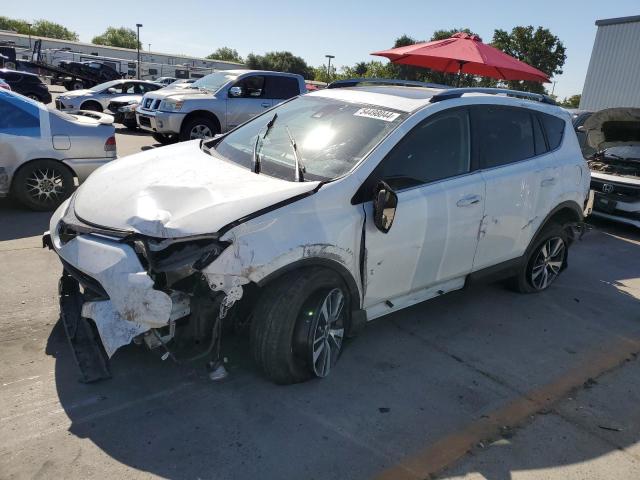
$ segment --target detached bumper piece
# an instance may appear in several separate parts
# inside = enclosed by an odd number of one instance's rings
[[[78,281],[65,270],[59,282],[59,294],[61,318],[67,338],[73,354],[74,359],[81,373],[80,381],[84,383],[90,383],[111,377],[109,361],[103,348],[95,327],[85,318],[81,314],[82,307],[84,300],[80,290]]]

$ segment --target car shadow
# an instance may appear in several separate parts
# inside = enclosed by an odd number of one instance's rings
[[[285,387],[271,384],[258,372],[250,358],[246,337],[229,335],[224,342],[230,378],[217,384],[208,380],[203,363],[181,366],[134,345],[119,350],[112,359],[113,379],[89,385],[77,383],[78,374],[59,324],[50,334],[46,351],[55,357],[55,380],[59,400],[71,422],[70,434],[88,439],[120,464],[169,479],[212,478],[369,478],[424,448],[465,429],[534,388],[545,386],[571,369],[589,362],[593,351],[621,337],[640,339],[637,324],[638,298],[624,291],[625,281],[640,272],[640,236],[622,226],[599,225],[572,248],[570,267],[550,290],[538,295],[519,295],[496,284],[478,284],[395,313],[370,323],[357,340],[349,342],[336,369],[328,378]],[[547,468],[581,462],[610,453],[618,448],[602,441],[586,455],[577,450],[557,464],[540,454],[533,463],[513,457],[498,474],[487,478],[507,480],[515,470]]]
[[[9,198],[2,198],[0,201],[0,242],[5,241],[40,235],[49,228],[49,222],[52,212],[39,212],[30,210],[23,206],[13,199]]]
[[[125,127],[116,127],[116,133],[120,135],[131,136],[150,136],[150,133],[144,131],[139,129],[135,130],[131,130]]]

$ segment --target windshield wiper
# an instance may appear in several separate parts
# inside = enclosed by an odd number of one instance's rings
[[[304,176],[305,168],[298,154],[297,145],[295,140],[288,127],[289,126],[285,126],[285,128],[289,137],[291,146],[293,151],[295,162],[295,180],[298,182],[304,182]]]
[[[259,131],[254,144],[253,155],[253,169],[254,173],[259,174],[261,170],[261,162],[259,154],[259,150],[258,146],[266,138],[273,126],[279,114],[275,113],[271,120],[266,124],[266,129],[264,134],[261,138]]]

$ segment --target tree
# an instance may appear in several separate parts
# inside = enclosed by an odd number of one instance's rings
[[[579,106],[581,98],[581,94],[576,94],[564,99],[560,104],[561,106],[569,108],[579,108]]]
[[[499,29],[495,30],[492,42],[493,46],[514,57],[542,71],[549,76],[557,75],[562,73],[562,67],[566,59],[565,48],[561,41],[547,29],[540,27],[534,30],[534,26],[517,26],[512,29],[511,33]],[[544,93],[545,89],[542,83],[527,81],[507,81],[509,88],[539,93]]]
[[[77,41],[79,37],[76,33],[59,24],[45,20],[37,20],[33,22],[30,29],[27,21],[19,19],[13,19],[6,17],[0,16],[0,30],[5,30],[14,31],[21,34],[39,36],[65,40]]]
[[[249,69],[277,71],[293,73],[301,75],[305,78],[312,78],[314,74],[313,70],[307,64],[301,57],[295,56],[290,52],[286,51],[279,51],[275,52],[268,52],[264,55],[259,55],[251,53],[248,55],[245,63]]]
[[[234,62],[243,63],[244,61],[241,57],[236,50],[228,47],[220,47],[212,53],[204,58],[209,59]]]
[[[108,27],[104,33],[91,39],[93,44],[101,45],[105,45],[123,48],[135,49],[139,46],[141,47],[137,40],[137,34],[135,30],[124,27],[117,28],[113,27]]]

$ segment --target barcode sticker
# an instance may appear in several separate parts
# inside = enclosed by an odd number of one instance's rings
[[[391,122],[400,116],[400,114],[395,112],[387,111],[382,109],[368,108],[362,108],[354,113],[354,116],[358,116],[368,118],[376,119]]]

